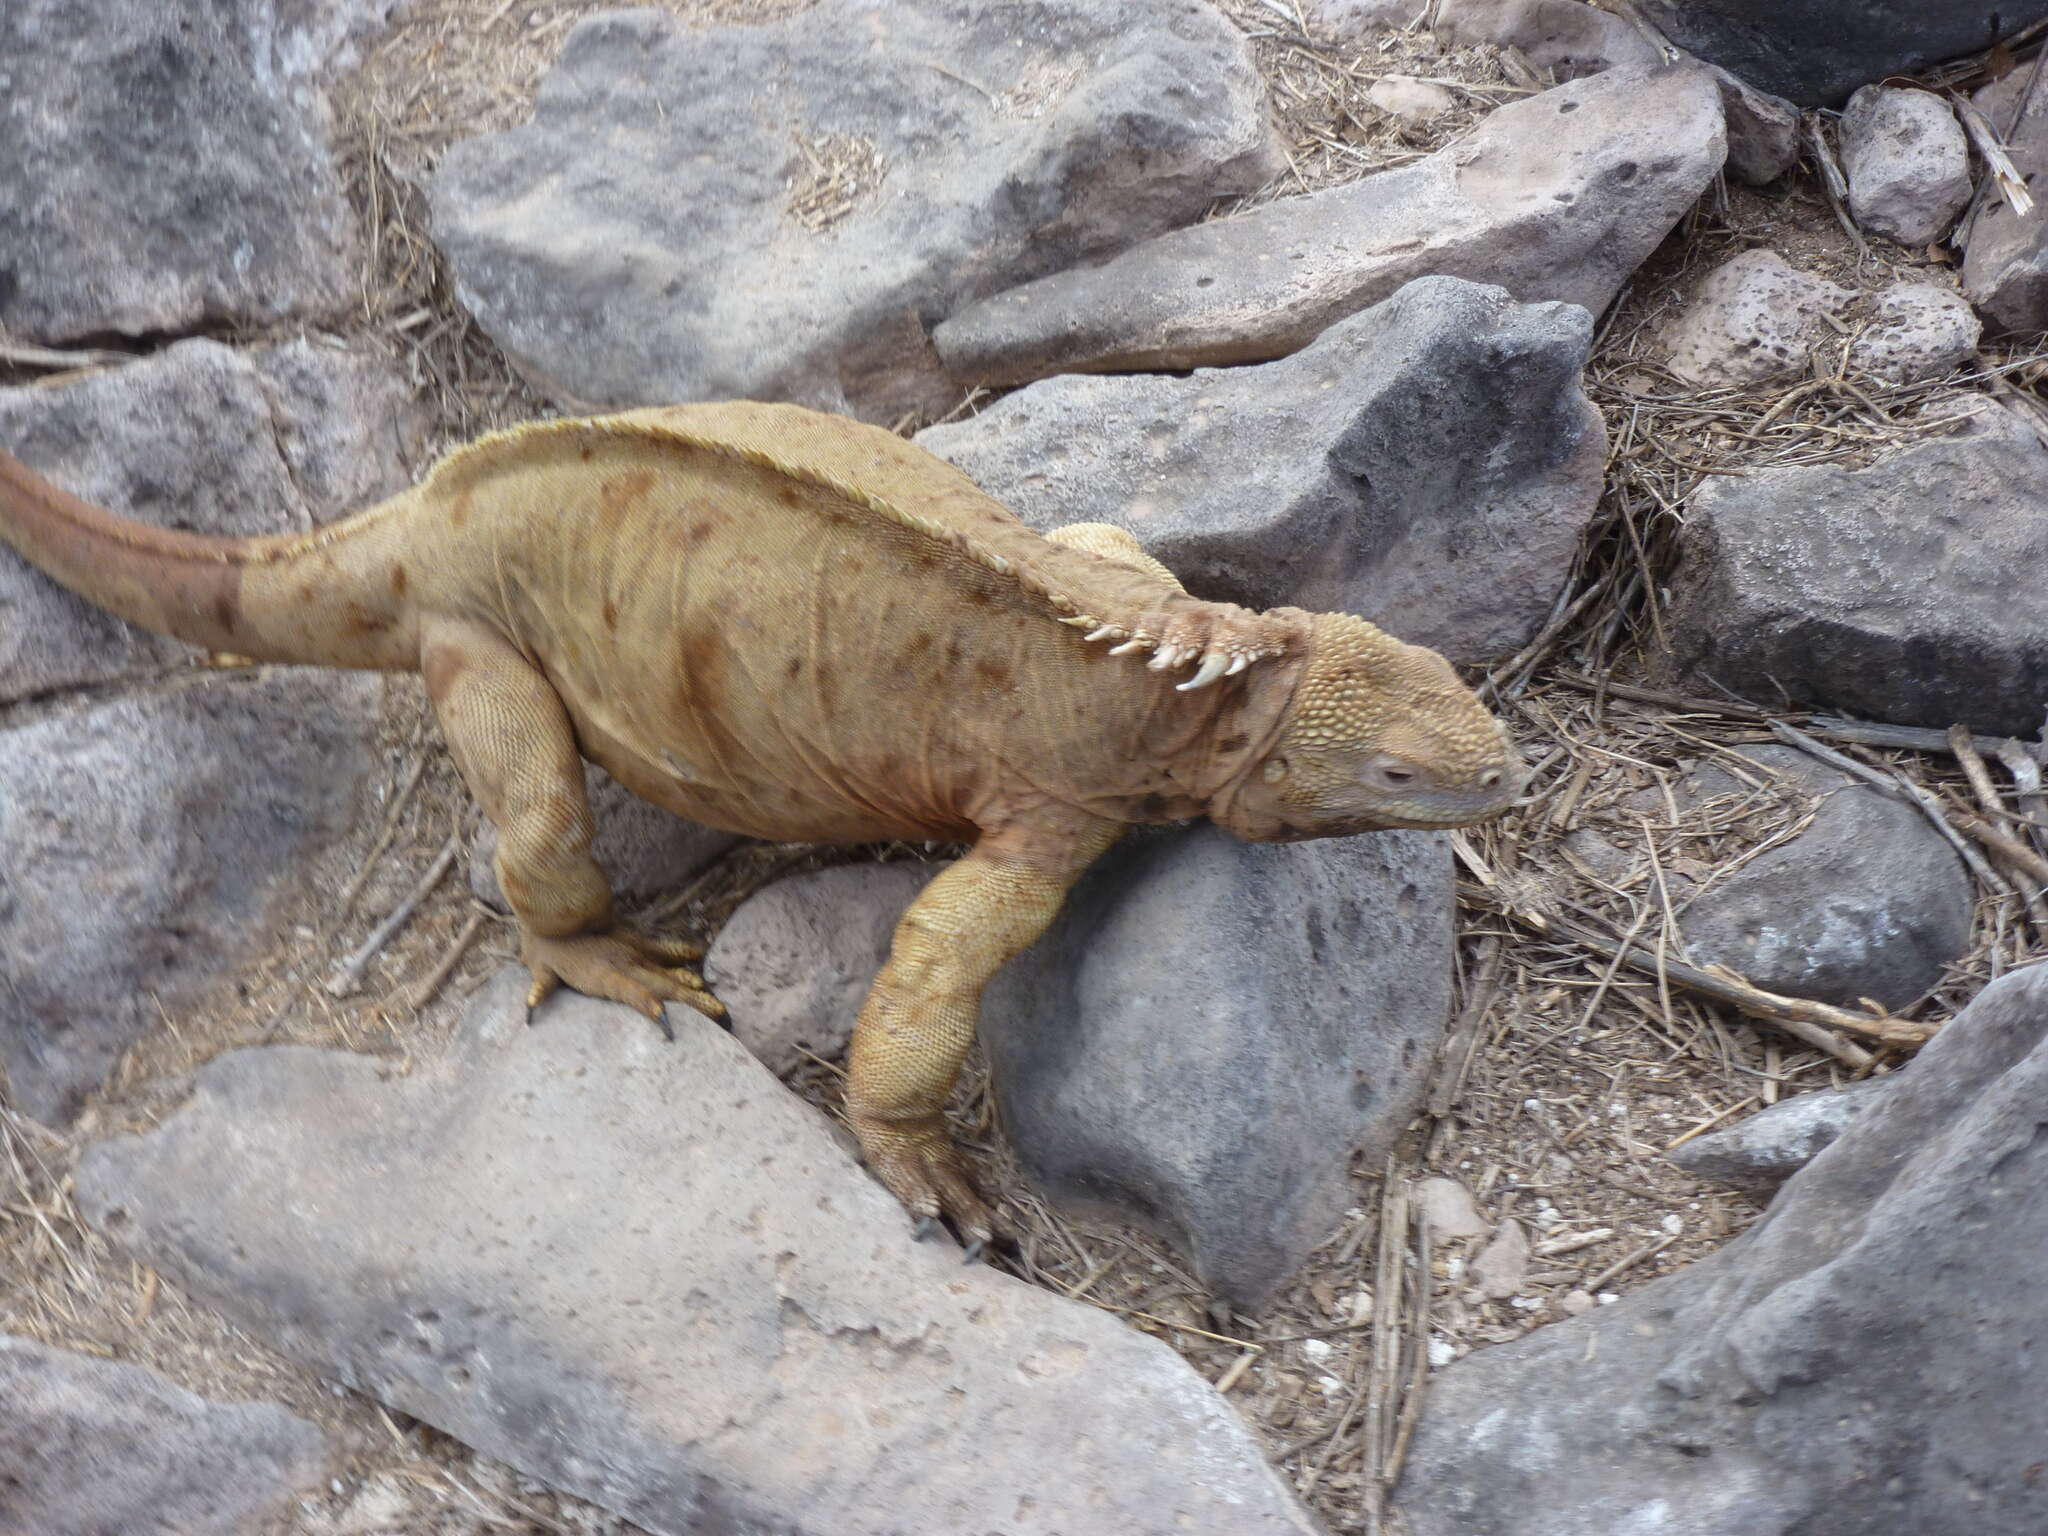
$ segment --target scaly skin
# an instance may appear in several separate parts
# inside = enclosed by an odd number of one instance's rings
[[[408,493],[309,535],[247,540],[204,539],[119,519],[66,495],[0,451],[0,538],[68,587],[127,619],[198,645],[260,660],[421,672],[458,767],[500,835],[497,865],[539,1001],[561,983],[660,1018],[664,999],[723,1014],[689,964],[697,951],[625,928],[595,861],[578,757],[593,759],[640,796],[692,820],[774,840],[946,839],[974,845],[907,910],[855,1029],[846,1110],[874,1171],[915,1215],[946,1218],[977,1248],[995,1225],[959,1162],[943,1117],[990,976],[1046,929],[1075,878],[1130,824],[1208,815],[1239,836],[1271,841],[1471,822],[1499,812],[1520,788],[1503,732],[1441,658],[1345,615],[1250,611],[1193,598],[1124,531],[1095,524],[1037,536],[951,466],[880,429],[795,408],[735,402],[523,427],[460,450]]]

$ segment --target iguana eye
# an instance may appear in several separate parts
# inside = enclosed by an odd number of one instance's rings
[[[1368,761],[1360,774],[1364,782],[1376,788],[1399,792],[1415,786],[1422,778],[1421,772],[1412,765],[1389,754],[1383,754]]]

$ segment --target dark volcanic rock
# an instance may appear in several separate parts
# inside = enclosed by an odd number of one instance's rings
[[[2048,966],[2037,965],[1995,982],[1903,1071],[1878,1112],[1862,1116],[1783,1188],[1763,1219],[1723,1250],[1612,1305],[1470,1356],[1437,1375],[1397,1493],[1414,1536],[1901,1536],[1980,1536],[2048,1530],[2048,1478],[2037,1472],[2048,1440],[2048,1401],[2038,1359],[2048,1306],[2034,1260],[2048,1244]]]
[[[526,975],[509,968],[480,995],[450,1056],[405,1075],[373,1057],[295,1047],[234,1051],[202,1069],[191,1102],[149,1135],[101,1142],[80,1165],[80,1202],[103,1231],[245,1325],[329,1375],[663,1536],[772,1531],[780,1536],[891,1536],[998,1531],[1010,1536],[1311,1536],[1313,1525],[1228,1404],[1166,1347],[1102,1313],[960,1260],[951,1243],[915,1243],[904,1210],[857,1167],[818,1112],[792,1096],[728,1034],[688,1010],[672,1009],[673,1044],[631,1011],[564,992],[526,1023]]]
[[[327,148],[327,110],[308,80],[352,26],[388,12],[391,0],[336,0],[299,25],[279,21],[273,0],[215,0],[203,5],[80,4],[75,0],[7,0],[0,14],[0,272],[0,328],[28,341],[59,342],[111,332],[141,335],[327,314],[348,304],[358,263],[356,225]]]
[[[261,946],[272,903],[309,856],[347,831],[367,774],[379,683],[370,676],[291,671],[247,681],[211,681],[0,729],[0,1055],[14,1104],[49,1124],[67,1122],[131,1043],[156,1023],[158,1003],[195,995]]]
[[[1599,494],[1606,447],[1599,416],[1579,383],[1591,331],[1585,311],[1561,304],[1517,305],[1496,289],[1440,277],[1415,281],[1381,304],[1336,326],[1295,357],[1253,368],[1196,372],[1191,378],[1062,376],[1009,395],[969,421],[921,432],[918,443],[952,460],[1038,528],[1101,520],[1128,528],[1199,595],[1265,607],[1281,604],[1359,612],[1402,637],[1466,662],[1509,655],[1532,636],[1552,607]]]
[[[401,489],[423,436],[421,415],[390,366],[380,358],[302,342],[244,353],[202,339],[177,344],[143,361],[47,386],[0,389],[0,444],[64,489],[126,517],[189,531],[236,536],[300,531]],[[189,647],[131,626],[63,590],[9,550],[0,547],[0,705],[70,687],[129,679],[193,655]]]
[[[1804,1093],[1761,1110],[1733,1124],[1686,1142],[1666,1154],[1670,1161],[1696,1176],[1766,1197],[1842,1135],[1859,1117],[1877,1107],[1902,1077],[1869,1078],[1842,1089]]]
[[[1976,886],[1953,849],[1914,807],[1818,762],[1794,747],[1768,745],[1743,749],[1742,755],[1819,799],[1806,830],[1767,850],[1684,906],[1678,921],[1686,948],[1695,963],[1726,965],[1766,990],[1851,1006],[1866,998],[1901,1009],[1938,985],[1946,968],[1969,950]]]
[[[2048,15],[2048,0],[1640,0],[1644,14],[1678,44],[1759,87],[1803,106],[1838,105],[1855,88],[1891,75],[1909,75],[1947,59],[1979,51]]]
[[[1345,1173],[1355,1149],[1376,1159],[1412,1118],[1447,1017],[1450,972],[1451,874],[1441,835],[1404,832],[1286,845],[1250,845],[1207,825],[1131,837],[1081,880],[1046,939],[1009,966],[986,990],[981,1033],[1011,1138],[1028,1171],[1062,1201],[1109,1211],[1157,1230],[1190,1253],[1201,1276],[1226,1300],[1254,1310],[1327,1234],[1346,1198]]]
[[[142,1368],[52,1349],[26,1339],[0,1335],[0,1531],[21,1536],[234,1536],[268,1529],[292,1493],[320,1479],[326,1460],[324,1438],[316,1427],[271,1404],[209,1402]]]
[[[738,397],[789,400],[881,420],[954,403],[925,331],[965,302],[1195,220],[1217,199],[1256,189],[1278,164],[1245,38],[1199,0],[1038,0],[992,8],[962,0],[825,0],[784,21],[690,31],[654,9],[606,13],[578,25],[541,89],[531,124],[454,145],[432,183],[435,230],[466,305],[528,375],[555,397],[599,407]]]
[[[1827,466],[1759,471],[1743,477],[1709,477],[1692,499],[1667,621],[1675,670],[1704,692],[1727,688],[1763,703],[1818,704],[1865,717],[1942,728],[1959,721],[1980,730],[2030,736],[2040,729],[2048,688],[2048,451],[2030,425],[2004,407],[1975,398],[1973,417],[1953,434],[1926,437],[1859,470]]]
[[[2026,178],[2035,198],[2031,211],[2021,216],[1992,188],[1975,217],[1967,223],[1967,248],[1963,267],[1964,291],[1998,331],[2026,334],[2048,330],[2048,86],[2035,90],[2023,118],[2016,118],[2033,66],[2017,68],[2002,81],[1976,94],[1975,102],[2007,144],[2016,169]]]

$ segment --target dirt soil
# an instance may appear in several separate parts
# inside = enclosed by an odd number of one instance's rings
[[[1374,1530],[1435,1367],[1624,1294],[1716,1249],[1757,1217],[1753,1200],[1694,1181],[1660,1156],[1677,1143],[1782,1098],[1896,1066],[1901,1054],[1832,1028],[1794,1034],[1613,958],[1624,935],[1661,957],[1674,950],[1669,876],[1720,871],[1797,830],[1811,804],[1775,783],[1683,811],[1668,790],[1696,764],[1775,735],[1759,711],[1727,701],[1670,699],[1642,687],[1673,533],[1699,480],[1771,464],[1864,460],[1959,394],[2040,397],[2048,361],[2041,346],[1986,349],[1974,367],[1939,385],[1889,390],[1843,372],[1847,335],[1816,353],[1810,375],[1748,390],[1693,390],[1660,367],[1653,331],[1712,263],[1758,244],[1862,292],[1902,276],[1953,281],[1947,255],[1851,240],[1810,165],[1768,190],[1717,184],[1603,318],[1589,383],[1614,440],[1606,493],[1571,585],[1539,642],[1484,680],[1536,768],[1528,801],[1504,821],[1460,838],[1459,1010],[1430,1104],[1386,1166],[1355,1168],[1353,1207],[1297,1278],[1257,1317],[1216,1312],[1177,1255],[1140,1233],[1051,1212],[1016,1171],[978,1068],[962,1087],[963,1132],[1022,1236],[1011,1270],[1164,1339],[1233,1398],[1276,1462],[1335,1531]],[[277,1527],[304,1536],[479,1536],[485,1532],[626,1532],[636,1527],[538,1484],[371,1400],[329,1385],[230,1326],[85,1228],[70,1198],[70,1173],[84,1144],[154,1123],[183,1099],[196,1066],[235,1046],[289,1042],[372,1052],[404,1065],[441,1051],[467,994],[514,954],[510,925],[469,896],[460,866],[436,882],[345,998],[322,983],[475,822],[413,679],[388,683],[379,780],[352,838],[317,862],[279,916],[276,946],[205,999],[169,1009],[70,1134],[55,1135],[0,1105],[0,1330],[153,1367],[206,1396],[275,1399],[326,1427],[342,1451],[332,1484]],[[457,306],[424,231],[418,179],[452,140],[518,121],[564,36],[599,0],[418,0],[336,88],[337,134],[374,254],[348,335],[388,349],[437,415],[437,448],[545,409]],[[1263,197],[1327,186],[1432,152],[1498,105],[1547,84],[1522,59],[1492,48],[1444,49],[1421,27],[1349,42],[1318,33],[1282,0],[1229,0],[1224,7],[1253,39],[1290,149],[1291,168]],[[2048,952],[2048,931],[1988,866],[1974,951],[1907,1017],[1939,1023],[1998,971]],[[916,852],[746,846],[662,908],[665,927],[707,940],[751,890],[798,867]],[[1925,787],[1937,818],[1980,797],[1952,754],[1868,750],[1838,748]],[[1415,1179],[1455,1178],[1474,1195],[1490,1234],[1432,1244],[1410,1209]],[[1446,85],[1456,105],[1421,128],[1389,119],[1364,94],[1387,73]],[[667,4],[692,24],[762,22],[803,9],[784,0]],[[1477,1252],[1513,1223],[1530,1249],[1489,1299],[1473,1283]],[[1627,855],[1628,874],[1596,873],[1567,841],[1591,830]],[[829,1112],[837,1108],[838,1066],[818,1062],[791,1083]]]

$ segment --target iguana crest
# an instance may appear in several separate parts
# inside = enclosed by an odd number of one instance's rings
[[[774,419],[778,408],[755,405],[742,417],[726,405],[665,407],[617,416],[528,423],[480,439],[442,459],[421,487],[422,493],[458,492],[475,479],[506,467],[508,452],[560,434],[636,442],[655,440],[742,462],[829,493],[854,506],[960,553],[1032,598],[1052,621],[1083,631],[1084,641],[1109,644],[1111,655],[1150,653],[1150,669],[1164,671],[1199,663],[1182,691],[1199,688],[1300,647],[1306,631],[1290,609],[1268,614],[1198,598],[1128,562],[1055,544],[1033,531],[959,470],[878,427],[791,409],[787,433],[764,433],[762,419]],[[884,494],[876,482],[885,481],[900,494]]]

